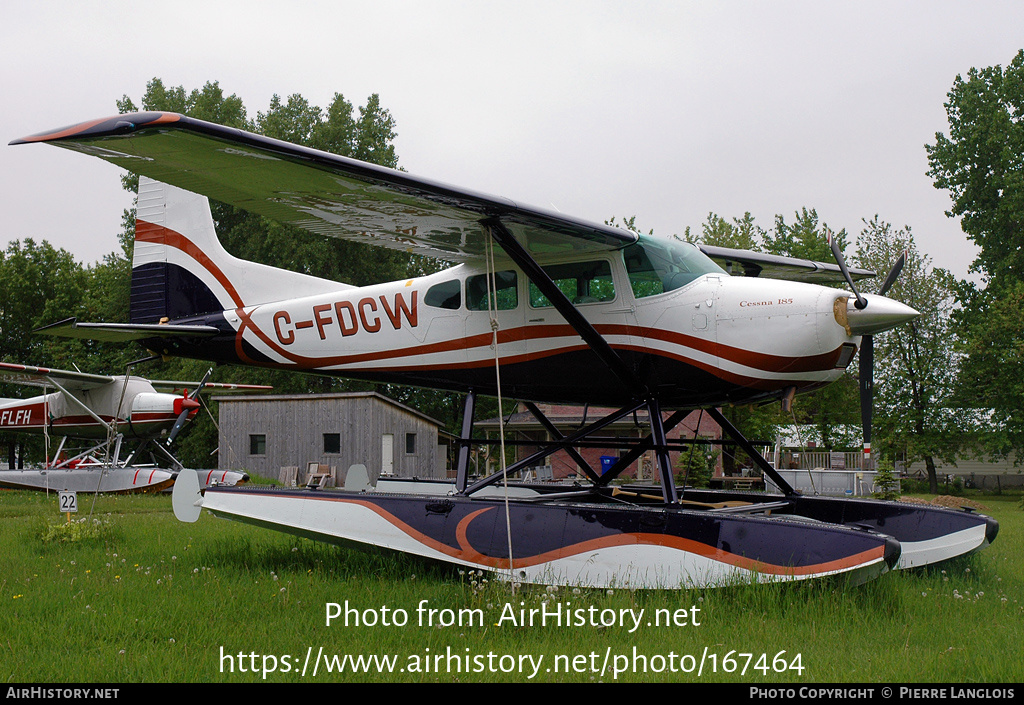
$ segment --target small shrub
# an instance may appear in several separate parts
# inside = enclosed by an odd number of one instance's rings
[[[111,527],[107,521],[94,518],[82,517],[81,519],[45,525],[40,534],[41,541],[46,544],[55,543],[70,543],[93,540],[102,541],[110,537]]]
[[[962,478],[958,476],[954,476],[951,480],[947,477],[947,481],[945,484],[945,493],[950,495],[959,497],[964,495],[964,486]]]
[[[894,463],[887,459],[880,459],[875,477],[875,483],[878,489],[873,494],[874,498],[893,501],[899,499],[900,495],[900,481],[895,475]]]
[[[710,484],[710,480],[713,475],[719,452],[695,445],[688,450],[684,451],[680,454],[676,464],[677,473],[676,478],[677,483],[681,486],[685,485],[696,488],[707,488]]]
[[[927,480],[921,480],[909,478],[903,478],[901,481],[902,493],[919,494],[925,494],[929,493],[929,488]]]

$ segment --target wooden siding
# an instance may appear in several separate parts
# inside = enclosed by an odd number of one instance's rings
[[[219,397],[219,469],[241,469],[263,477],[277,479],[281,467],[298,466],[303,476],[308,463],[314,462],[332,467],[336,484],[343,484],[347,468],[354,464],[365,464],[371,480],[375,481],[381,472],[383,436],[392,433],[393,443],[394,475],[401,477],[445,477],[445,460],[438,448],[439,423],[422,414],[375,393],[312,395]],[[324,433],[337,433],[340,437],[340,453],[324,453]],[[250,455],[250,435],[266,435],[265,455]],[[416,433],[415,454],[406,453],[406,433]]]

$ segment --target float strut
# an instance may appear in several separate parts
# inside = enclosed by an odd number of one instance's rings
[[[471,388],[467,393],[464,403],[462,426],[457,463],[456,490],[460,494],[464,492],[467,486],[470,451],[470,446],[472,438],[473,422],[475,407],[475,391]]]
[[[656,399],[652,398],[647,402],[653,445],[658,463],[664,502],[669,503],[676,503],[678,498],[674,481],[674,475],[666,442],[667,441],[660,409],[660,405]]]

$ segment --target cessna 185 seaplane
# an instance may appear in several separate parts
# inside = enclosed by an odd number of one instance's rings
[[[717,410],[722,405],[783,399],[837,380],[852,360],[862,339],[912,319],[918,312],[888,298],[858,293],[852,277],[872,274],[833,265],[692,245],[575,219],[400,172],[173,114],[139,113],[90,122],[14,141],[45,142],[96,156],[150,179],[140,179],[132,289],[132,322],[124,324],[57,323],[45,332],[56,335],[137,341],[157,353],[463,391],[466,399],[455,484],[447,496],[416,492],[328,492],[216,487],[175,496],[180,519],[194,521],[202,507],[223,516],[340,544],[369,544],[487,570],[517,581],[598,586],[667,587],[723,584],[739,579],[792,580],[839,574],[864,581],[897,566],[919,565],[977,550],[995,538],[996,522],[977,514],[905,504],[805,496],[794,490]],[[207,200],[197,193],[321,234],[411,252],[457,263],[456,267],[429,276],[359,288],[235,259],[218,243]],[[533,487],[533,496],[494,497],[502,472],[473,481],[468,473],[475,398],[479,393],[523,399],[556,441],[505,471],[531,466],[560,448],[569,450],[593,485],[577,489]],[[696,407],[706,409],[784,493],[780,495],[698,492],[675,487],[665,433]],[[623,449],[620,460],[602,474],[589,467],[573,447],[607,441],[594,436],[610,423],[645,408],[651,434]],[[558,433],[533,402],[601,404],[618,410],[566,437]],[[647,450],[656,454],[661,495],[613,488],[609,483]],[[847,279],[853,294],[812,282]]]
[[[269,389],[258,385],[240,385],[208,382],[209,371],[201,382],[150,380],[135,376],[107,376],[57,369],[0,363],[0,379],[18,384],[54,389],[39,396],[22,399],[0,399],[0,430],[20,433],[41,434],[60,440],[43,469],[0,470],[0,486],[85,492],[157,491],[171,485],[183,468],[167,448],[200,407],[198,396],[201,391],[244,391]],[[201,485],[213,483],[236,484],[247,480],[245,473],[229,471],[202,472]],[[69,453],[68,438],[90,441],[89,447]],[[122,461],[122,445],[136,444],[130,454]],[[147,449],[153,463],[143,465],[138,462]],[[156,455],[167,467],[159,468]]]

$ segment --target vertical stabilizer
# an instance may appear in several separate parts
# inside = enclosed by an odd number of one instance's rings
[[[157,323],[163,320],[175,320],[269,302],[348,289],[348,285],[238,259],[227,252],[218,240],[207,198],[148,178],[140,176],[136,223],[131,290],[130,323]]]

